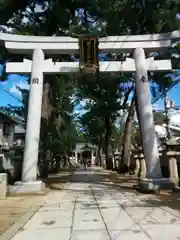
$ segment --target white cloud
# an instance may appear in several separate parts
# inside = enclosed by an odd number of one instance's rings
[[[29,86],[27,82],[23,82],[21,81],[18,83],[13,85],[9,90],[9,92],[17,96],[18,97],[23,97],[21,95],[21,91],[19,91],[17,87],[21,88],[22,89],[29,89]]]
[[[26,82],[21,81],[17,84],[15,85],[23,89],[29,89],[29,84],[25,81]]]
[[[16,87],[14,84],[9,90],[9,92],[19,97],[21,97],[21,93],[20,92]]]
[[[162,108],[158,105],[160,104],[155,103],[157,104],[153,104],[152,106],[153,110],[158,111],[158,110],[162,110]]]

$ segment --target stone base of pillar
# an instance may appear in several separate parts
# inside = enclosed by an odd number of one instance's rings
[[[166,178],[153,178],[155,179],[149,178],[142,178],[141,180],[140,178],[137,188],[137,190],[141,192],[142,193],[151,193],[155,192],[153,193],[160,191],[160,189],[174,189],[175,185],[170,179]]]
[[[33,182],[15,182],[14,185],[10,186],[8,186],[8,193],[11,194],[39,194],[43,193],[43,192],[45,189],[45,184],[41,181],[35,181]]]

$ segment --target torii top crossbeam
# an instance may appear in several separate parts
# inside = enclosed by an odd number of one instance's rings
[[[71,54],[76,53],[79,49],[78,43],[78,39],[69,37],[61,37],[51,36],[53,37],[38,36],[16,35],[12,34],[0,33],[0,45],[4,46],[9,51],[13,53],[22,54],[31,54],[34,49],[39,48],[43,50],[45,54]],[[100,38],[99,43],[99,48],[101,52],[117,52],[130,53],[136,48],[140,47],[150,52],[155,51],[160,51],[163,49],[171,47],[173,42],[180,39],[180,30],[178,30],[173,32],[160,34],[133,35],[121,36],[111,36],[103,38]]]

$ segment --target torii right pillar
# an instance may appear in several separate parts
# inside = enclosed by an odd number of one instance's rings
[[[151,101],[148,78],[147,69],[147,64],[144,49],[140,48],[134,49],[134,57],[136,69],[136,89],[138,104],[139,113],[140,121],[140,128],[142,136],[142,141],[144,153],[146,164],[146,172],[147,174],[145,179],[140,179],[140,188],[144,191],[155,191],[162,187],[169,185],[168,180],[163,178],[162,177],[160,163],[157,140],[155,132],[154,122],[153,115],[153,111]]]

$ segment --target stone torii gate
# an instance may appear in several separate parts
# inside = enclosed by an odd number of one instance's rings
[[[39,141],[42,99],[43,89],[43,74],[59,74],[66,73],[68,74],[80,71],[78,62],[58,62],[54,63],[51,59],[45,59],[45,55],[72,54],[79,52],[78,39],[67,37],[59,37],[25,36],[0,33],[0,44],[4,46],[7,50],[13,54],[24,54],[29,55],[32,60],[24,59],[23,62],[8,62],[6,65],[6,73],[12,73],[23,74],[31,73],[28,116],[27,123],[25,146],[23,165],[22,182],[17,183],[9,189],[10,191],[23,192],[36,192],[41,190],[43,185],[41,181],[37,181],[37,169],[39,146]],[[180,38],[180,31],[175,31],[171,33],[146,35],[120,36],[112,36],[100,39],[99,44],[100,52],[109,53],[133,53],[133,58],[128,58],[123,62],[119,61],[104,62],[100,62],[100,72],[136,72],[136,88],[139,108],[143,146],[147,169],[147,177],[145,180],[148,184],[152,182],[152,179],[161,179],[161,174],[158,149],[154,126],[152,108],[148,80],[147,71],[168,71],[172,69],[171,64],[171,60],[163,60],[157,61],[152,58],[145,59],[145,52],[158,52],[172,46],[173,42]]]

